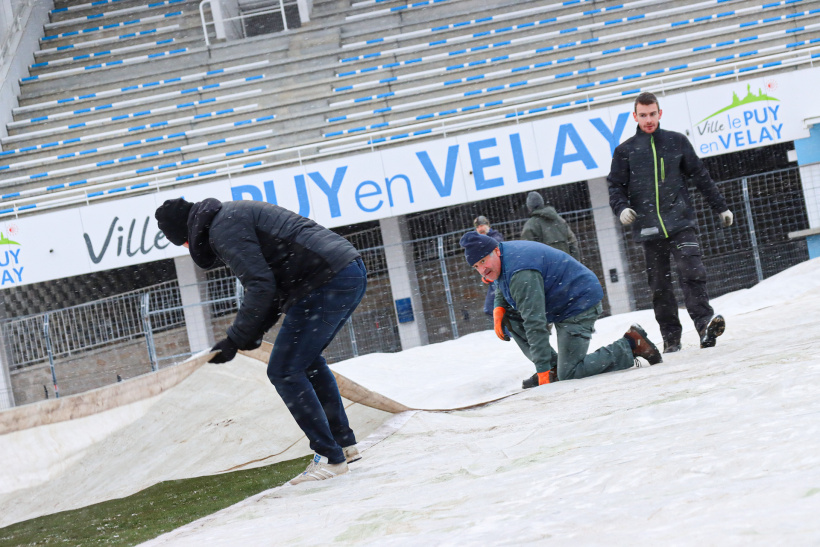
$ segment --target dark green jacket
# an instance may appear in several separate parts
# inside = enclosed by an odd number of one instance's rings
[[[690,182],[694,184],[715,212],[720,213],[728,209],[725,201],[688,139],[683,134],[658,128],[650,135],[638,128],[635,135],[618,146],[614,151],[608,181],[611,210],[618,217],[625,208],[631,208],[638,214],[633,226],[633,235],[637,241],[666,238],[684,229],[696,227],[694,210],[688,188]]]
[[[542,243],[571,255],[575,260],[580,260],[580,252],[576,237],[565,220],[558,214],[554,207],[546,205],[532,211],[531,218],[526,221],[521,234],[522,239]]]

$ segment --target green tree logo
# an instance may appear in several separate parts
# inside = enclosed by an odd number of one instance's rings
[[[0,232],[0,245],[19,245],[21,244],[17,242],[10,239],[5,236],[1,230]]]
[[[733,98],[731,104],[722,108],[700,121],[696,125],[703,123],[711,118],[736,107],[760,101],[778,101],[780,100],[765,94],[764,94],[760,88],[758,90],[758,94],[754,95],[751,91],[751,85],[747,83],[747,95],[741,100],[733,91]]]

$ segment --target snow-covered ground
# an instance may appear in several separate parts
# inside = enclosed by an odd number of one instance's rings
[[[273,489],[154,540],[149,545],[459,544],[691,544],[818,545],[820,539],[820,259],[798,265],[754,287],[713,300],[714,307],[727,318],[727,329],[715,348],[701,350],[684,310],[684,350],[665,357],[662,364],[549,385],[519,393],[520,382],[534,370],[513,344],[500,342],[490,331],[400,353],[363,356],[334,366],[337,371],[367,387],[413,408],[448,409],[511,396],[477,409],[454,411],[418,411],[392,416],[351,406],[365,456],[347,474],[332,480]],[[275,419],[238,419],[255,414],[254,406],[275,407],[275,394],[257,365],[238,363],[227,369],[207,365],[149,407],[116,432],[118,443],[152,443],[142,454],[148,464],[129,458],[141,481],[164,479],[162,460],[179,476],[214,472],[276,452],[295,439],[283,434],[263,443],[290,419],[278,406]],[[82,502],[85,481],[127,483],[118,490],[132,489],[117,460],[124,453],[94,448],[111,442],[97,440],[82,455],[84,475],[73,480],[77,464],[53,471],[48,489],[41,483],[0,496],[0,515],[33,494],[61,492],[75,505]],[[616,339],[636,320],[658,341],[660,335],[650,311],[642,311],[599,320],[591,349]],[[19,432],[19,456],[45,448],[21,440],[34,432]],[[227,432],[228,450],[213,441],[220,426]],[[30,501],[28,511],[50,512],[57,509]],[[189,381],[204,386],[191,391]],[[226,388],[226,375],[236,379]]]

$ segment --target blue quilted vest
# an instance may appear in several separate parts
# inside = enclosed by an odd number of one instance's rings
[[[527,241],[500,242],[502,270],[497,282],[498,289],[514,309],[519,309],[510,292],[510,283],[514,274],[522,270],[534,270],[540,272],[544,280],[545,304],[547,320],[552,323],[563,321],[588,309],[602,300],[603,292],[599,281],[593,272],[564,252],[540,243]]]

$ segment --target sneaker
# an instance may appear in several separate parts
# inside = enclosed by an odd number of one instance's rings
[[[348,467],[346,462],[342,462],[338,464],[330,464],[327,458],[316,453],[313,460],[308,466],[304,472],[290,481],[290,485],[295,485],[303,482],[330,479],[342,474],[348,472]]]
[[[355,445],[352,445],[347,447],[343,447],[343,451],[346,459],[346,463],[350,464],[351,463],[361,460],[361,455]]]
[[[701,333],[700,347],[703,348],[714,347],[716,344],[716,338],[722,335],[725,329],[725,319],[720,315],[714,315],[705,328]]]
[[[662,357],[660,352],[656,346],[649,340],[646,331],[638,324],[633,324],[623,336],[633,341],[633,347],[632,352],[634,357],[641,357],[647,360],[651,366],[662,362]]]
[[[663,353],[671,353],[681,351],[682,347],[680,340],[676,340],[670,341],[664,340],[664,348]]]

